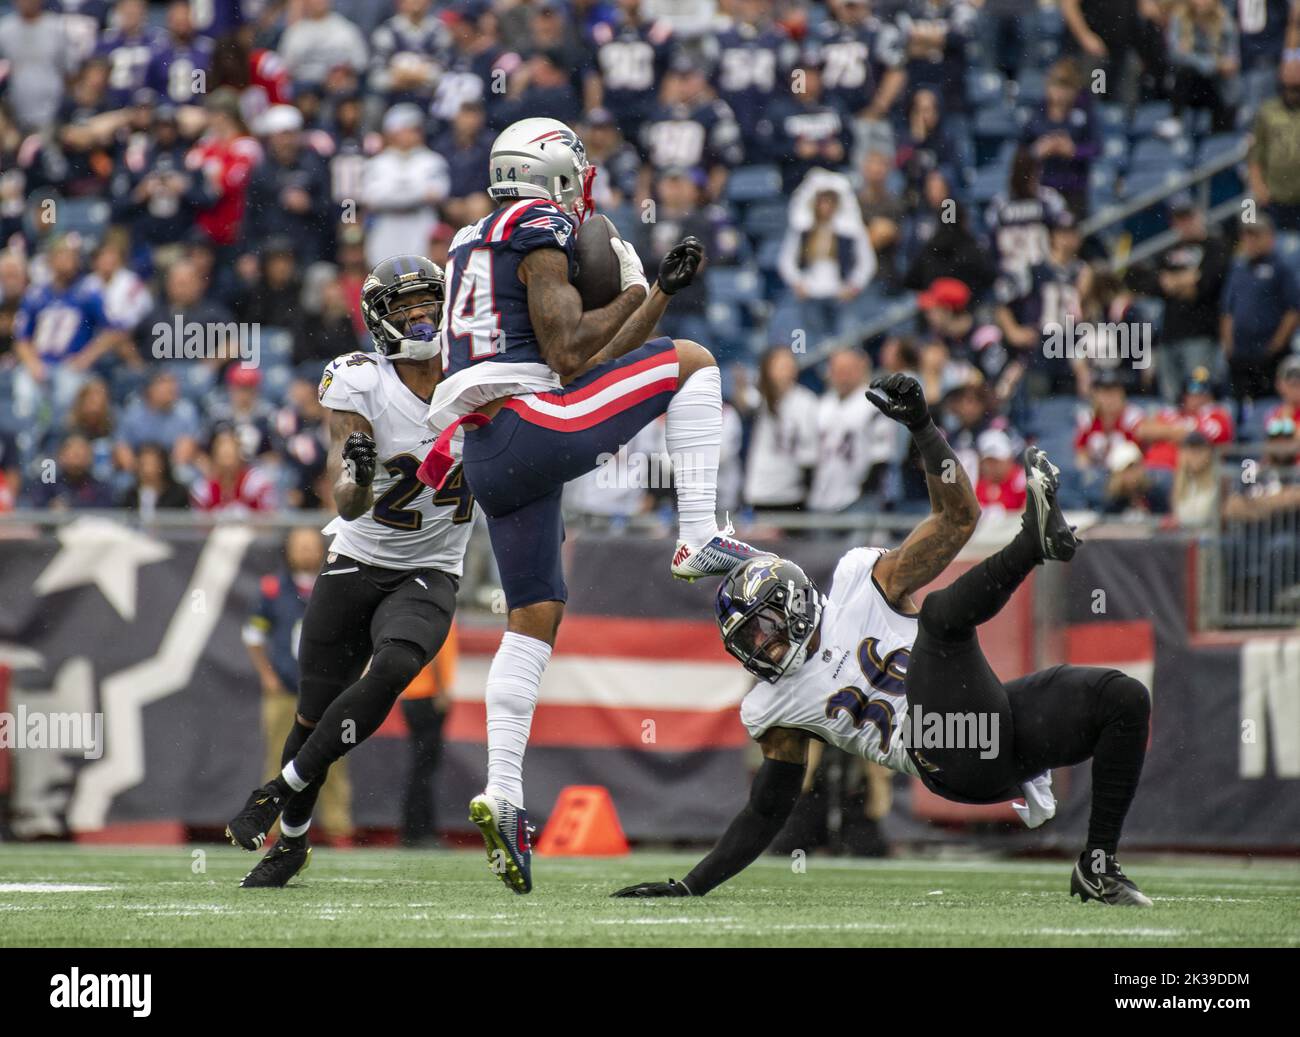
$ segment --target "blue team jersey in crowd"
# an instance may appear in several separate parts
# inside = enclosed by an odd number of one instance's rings
[[[528,312],[527,289],[518,277],[519,265],[529,253],[538,248],[560,249],[566,256],[571,278],[574,271],[574,220],[554,203],[537,198],[506,204],[485,218],[458,231],[451,244],[446,269],[447,288],[445,325],[446,345],[445,375],[452,376],[480,360],[517,363],[544,363]]]
[[[145,84],[164,98],[175,104],[196,103],[196,95],[203,93],[203,86],[193,74],[197,71],[205,72],[210,68],[214,49],[214,40],[205,36],[195,36],[187,45],[177,46],[171,38],[165,37],[156,47],[147,70]]]
[[[139,33],[129,36],[119,29],[108,30],[101,38],[94,55],[106,59],[109,65],[108,80],[109,96],[114,106],[123,107],[129,104],[135,92],[146,85],[148,69],[156,51],[164,42],[163,34],[151,26],[145,26]]]
[[[41,359],[47,362],[56,362],[79,353],[102,331],[113,326],[106,314],[101,295],[80,281],[62,292],[51,285],[30,288],[24,295],[15,319],[14,333],[17,340],[30,339]]]

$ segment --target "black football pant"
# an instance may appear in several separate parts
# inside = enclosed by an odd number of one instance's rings
[[[329,766],[377,730],[401,693],[444,643],[454,614],[458,580],[453,576],[434,569],[391,570],[373,566],[333,553],[318,576],[303,621],[299,644],[300,675],[297,717],[282,754],[282,763],[290,763],[308,785],[289,798],[281,823],[295,829],[309,821]]]
[[[905,681],[911,714],[983,714],[990,729],[997,731],[997,754],[984,759],[985,746],[920,747],[914,724],[911,737],[925,784],[938,794],[970,802],[996,802],[1020,797],[1020,784],[1048,769],[1078,764],[1092,757],[1092,801],[1087,848],[1115,853],[1124,820],[1135,793],[1144,760],[1150,711],[1149,692],[1140,682],[1115,669],[1061,665],[1004,683],[995,676],[980,648],[975,628],[998,613],[1035,564],[1031,542],[1023,531],[1013,543],[968,571],[947,587],[927,595],[921,607],[919,627]]]

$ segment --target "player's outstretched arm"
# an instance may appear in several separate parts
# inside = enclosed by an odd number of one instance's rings
[[[887,601],[896,608],[912,607],[909,595],[934,580],[953,560],[972,535],[981,511],[967,474],[930,416],[921,385],[915,379],[901,373],[874,378],[867,392],[868,399],[886,415],[909,428],[924,465],[932,513],[913,530],[898,549],[886,553],[877,561],[873,573]]]
[[[702,896],[748,866],[765,850],[784,825],[800,794],[807,757],[807,734],[787,728],[772,728],[758,740],[765,757],[753,782],[748,803],[733,821],[712,851],[680,882],[671,879],[665,883],[645,883],[618,890],[611,896],[644,898],[672,896]]]
[[[364,514],[373,504],[372,484],[377,460],[372,426],[366,418],[354,412],[329,410],[329,424],[331,439],[330,464],[333,476],[333,497],[339,515],[346,520],[353,520]]]
[[[580,295],[569,280],[568,260],[561,250],[541,247],[530,252],[519,265],[519,279],[527,286],[529,316],[545,363],[564,380],[575,377],[584,370],[589,360],[604,349],[647,296],[645,283],[627,285],[611,303],[599,309],[583,312]]]

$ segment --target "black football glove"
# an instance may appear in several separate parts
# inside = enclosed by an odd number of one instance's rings
[[[611,894],[611,897],[624,898],[650,898],[673,897],[687,897],[692,895],[685,885],[670,878],[666,883],[644,883],[623,888]]]
[[[376,467],[377,451],[375,441],[366,433],[357,431],[350,434],[342,449],[342,457],[354,483],[362,487],[369,487],[373,481]]]
[[[904,373],[894,373],[873,378],[865,395],[883,414],[913,430],[925,427],[931,420],[922,385],[914,378]]]
[[[672,295],[691,284],[704,259],[704,246],[696,237],[688,236],[670,249],[661,262],[656,281],[665,294]]]

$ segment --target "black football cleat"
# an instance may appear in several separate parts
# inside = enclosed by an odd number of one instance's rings
[[[225,832],[233,844],[250,851],[258,850],[264,845],[269,831],[273,826],[284,808],[287,798],[281,795],[274,785],[268,784],[253,791],[239,814],[227,824]]]
[[[1028,447],[1023,455],[1027,492],[1025,523],[1037,539],[1040,551],[1045,560],[1070,561],[1081,542],[1063,515],[1057,497],[1059,486],[1059,469],[1053,465],[1042,450],[1036,447]]]
[[[1122,871],[1114,855],[1107,855],[1105,859],[1105,869],[1098,873],[1084,863],[1090,855],[1085,853],[1076,862],[1072,875],[1070,886],[1071,896],[1079,895],[1082,904],[1094,899],[1109,906],[1151,907],[1153,903]]]
[[[240,888],[283,888],[293,878],[309,866],[312,849],[305,838],[294,842],[281,838],[243,879],[240,884]]]

